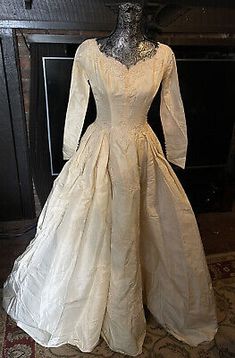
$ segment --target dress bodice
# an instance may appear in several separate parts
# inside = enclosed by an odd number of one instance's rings
[[[135,125],[146,120],[149,108],[161,82],[163,64],[159,60],[159,65],[155,66],[160,53],[156,54],[151,58],[147,58],[130,67],[129,69],[115,58],[106,56],[100,49],[95,39],[88,40],[88,53],[92,55],[92,61],[87,61],[83,56],[83,61],[81,60],[92,88],[96,103],[97,111],[97,120],[104,122],[111,126],[115,126],[124,121],[131,125]]]
[[[84,41],[78,48],[76,52],[73,65],[69,100],[66,117],[64,135],[64,144],[63,149],[64,159],[68,159],[76,149],[81,133],[89,98],[89,91],[91,86],[95,100],[97,112],[96,122],[101,126],[127,128],[137,127],[147,122],[148,111],[162,81],[161,104],[161,116],[168,159],[178,165],[183,167],[186,158],[187,140],[187,135],[185,115],[179,87],[175,56],[171,48],[167,45],[160,43],[155,54],[140,61],[128,68],[114,57],[108,56],[101,51],[95,37]]]

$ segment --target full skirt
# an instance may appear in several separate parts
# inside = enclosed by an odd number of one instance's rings
[[[78,150],[65,164],[55,182],[39,217],[36,234],[22,255],[16,259],[12,271],[4,285],[3,296],[3,307],[16,323],[42,346],[55,347],[67,343],[77,346],[82,352],[92,352],[101,335],[113,351],[135,356],[141,353],[146,331],[146,322],[143,305],[146,305],[154,317],[170,334],[192,346],[212,340],[217,330],[216,311],[214,293],[195,216],[187,197],[178,179],[164,155],[160,143],[148,123],[132,130],[101,128],[95,120],[87,129],[81,139]]]

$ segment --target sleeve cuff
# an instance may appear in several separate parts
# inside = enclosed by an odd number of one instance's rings
[[[182,157],[184,158],[179,158],[175,159],[167,158],[169,162],[174,164],[178,166],[183,169],[185,169],[186,161],[186,157]]]
[[[63,153],[63,158],[64,160],[68,160],[72,157],[73,153],[73,150],[71,149],[67,149],[63,148],[62,155]]]

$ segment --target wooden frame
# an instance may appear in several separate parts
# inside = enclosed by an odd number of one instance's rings
[[[29,156],[27,134],[25,114],[23,102],[23,98],[22,89],[19,71],[19,58],[16,40],[16,34],[14,29],[1,29],[0,34],[2,46],[3,56],[6,61],[4,61],[6,81],[9,95],[9,100],[12,125],[12,130],[14,139],[15,151],[19,181],[22,212],[22,217],[27,218],[31,218],[35,217],[35,212],[31,174],[29,160]]]
[[[0,20],[0,28],[23,29],[32,29],[63,30],[77,30],[81,29],[87,31],[97,31],[98,28],[100,32],[101,31],[111,31],[113,27],[113,23],[97,23],[93,24],[85,22],[71,22],[49,21],[38,21],[26,20],[22,21],[18,20]]]

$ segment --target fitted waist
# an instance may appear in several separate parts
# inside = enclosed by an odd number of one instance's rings
[[[118,121],[106,120],[97,118],[94,122],[94,124],[103,129],[111,130],[114,129],[120,129],[124,131],[127,130],[137,130],[143,128],[147,126],[148,127],[147,117],[145,117],[138,121],[129,120],[129,119]]]

